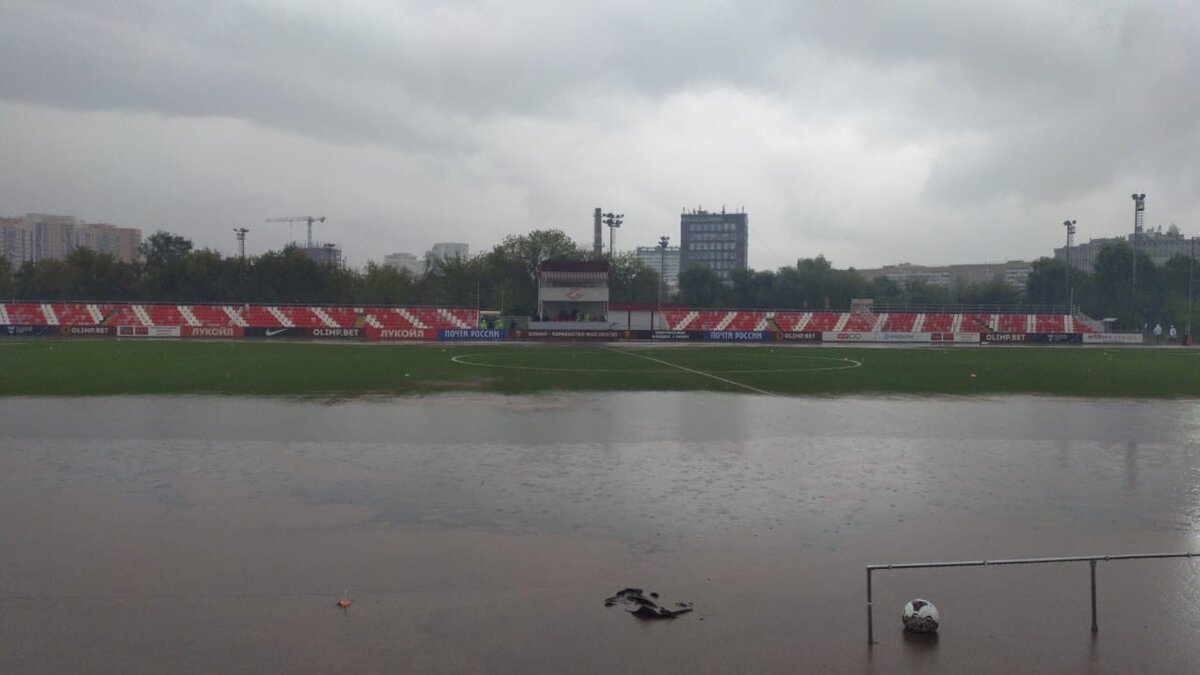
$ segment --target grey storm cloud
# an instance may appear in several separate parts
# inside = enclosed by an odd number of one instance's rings
[[[0,99],[25,112],[56,109],[81,114],[157,115],[168,120],[233,120],[311,140],[325,148],[383,148],[403,171],[412,171],[412,196],[444,191],[440,209],[497,210],[529,227],[563,222],[601,198],[622,200],[664,222],[682,206],[719,198],[744,200],[768,239],[797,247],[783,259],[772,244],[762,266],[784,264],[822,242],[853,259],[854,232],[900,239],[897,229],[928,236],[956,221],[1013,230],[1015,256],[1043,250],[1048,239],[1011,223],[1018,202],[1029,218],[1054,218],[1066,208],[1102,219],[1096,196],[1158,189],[1181,222],[1200,214],[1196,157],[1200,142],[1200,11],[1188,3],[1076,2],[679,2],[339,2],[4,1],[0,0]],[[947,247],[946,257],[980,257],[965,239]],[[0,192],[3,208],[21,196]]]

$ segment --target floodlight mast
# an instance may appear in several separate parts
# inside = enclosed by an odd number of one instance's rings
[[[245,235],[251,230],[244,228],[233,228],[237,241],[238,241],[239,257],[244,260],[245,258]]]
[[[1069,297],[1068,310],[1073,316],[1074,312],[1071,253],[1076,229],[1077,220],[1066,220],[1063,224],[1066,229],[1067,236],[1065,256],[1065,283],[1069,292]]]
[[[609,227],[610,231],[610,236],[609,253],[610,257],[615,256],[614,239],[614,233],[615,229],[620,227],[623,221],[624,214],[616,214],[609,212],[603,214],[603,223]]]
[[[1137,276],[1137,269],[1138,247],[1140,236],[1143,229],[1146,193],[1135,193],[1130,196],[1135,202],[1135,214],[1133,238],[1132,283],[1132,289],[1136,292]]]
[[[661,305],[666,294],[665,267],[665,253],[669,244],[670,236],[661,236],[659,241],[660,249],[660,283],[659,304]]]

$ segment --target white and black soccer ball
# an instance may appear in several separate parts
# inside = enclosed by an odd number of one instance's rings
[[[940,623],[939,614],[937,608],[927,600],[915,599],[906,604],[902,613],[902,620],[906,630],[929,633],[938,631]]]

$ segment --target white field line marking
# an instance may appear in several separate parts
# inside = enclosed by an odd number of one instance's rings
[[[771,396],[778,396],[778,394],[761,389],[702,371],[697,370],[662,360],[649,356],[606,346],[600,346],[604,349],[634,357],[644,359],[694,374],[706,377],[728,384],[746,389],[761,394]]]
[[[574,368],[482,363],[468,359],[482,355],[479,353],[469,353],[451,357],[451,361],[459,365],[529,371],[588,373],[665,373],[682,367],[670,363],[670,369],[660,369],[648,370],[631,368],[627,369]],[[863,363],[850,359],[827,357],[803,356],[798,358],[810,360],[833,361],[843,365],[830,366],[826,367],[759,369],[717,370],[706,373],[741,374],[763,373],[772,374],[821,372],[851,369],[861,367]],[[631,352],[621,352],[629,355],[640,356]]]

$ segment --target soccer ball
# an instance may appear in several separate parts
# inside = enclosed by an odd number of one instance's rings
[[[937,632],[940,622],[938,610],[932,603],[922,599],[914,599],[906,604],[902,613],[902,620],[906,630],[918,632]]]

